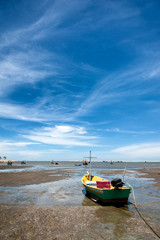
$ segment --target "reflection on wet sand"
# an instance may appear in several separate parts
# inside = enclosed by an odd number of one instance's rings
[[[126,234],[127,232],[126,225],[127,227],[128,218],[129,220],[132,216],[131,212],[129,210],[127,204],[125,207],[107,206],[96,210],[96,215],[101,223],[104,225],[104,229],[109,230],[111,231],[113,235],[120,238]]]

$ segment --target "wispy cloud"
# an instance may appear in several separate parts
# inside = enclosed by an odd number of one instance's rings
[[[124,156],[124,157],[128,157],[127,156],[132,159],[142,159],[140,158],[146,159],[144,158],[151,160],[155,159],[159,160],[160,152],[160,143],[158,142],[153,142],[151,143],[147,143],[131,145],[122,147],[115,149],[111,152],[116,153],[117,153]]]
[[[3,118],[16,119],[24,121],[33,121],[37,122],[44,121],[44,120],[41,115],[41,118],[40,115],[37,115],[37,110],[35,113],[35,107],[34,109],[27,107],[19,105],[1,103],[0,106],[0,117]]]
[[[96,137],[94,136],[87,135],[87,134],[86,130],[83,127],[73,126],[62,125],[58,126],[58,125],[52,128],[48,127],[47,127],[40,129],[34,131],[27,135],[23,135],[23,137],[31,140],[37,142],[47,144],[57,145],[72,146],[93,146],[97,145],[92,141],[96,139]]]
[[[25,147],[37,144],[39,143],[33,142],[22,142],[14,141],[16,142],[12,141],[13,142],[9,141],[1,141],[0,144],[0,148],[1,154],[3,153],[5,154],[10,152],[10,153],[19,151],[21,149],[25,148]]]
[[[90,111],[96,107],[109,105],[129,99],[133,96],[144,96],[152,91],[156,93],[158,90],[159,82],[156,80],[159,76],[159,71],[155,71],[155,66],[149,66],[147,65],[141,69],[137,68],[133,71],[128,69],[125,73],[119,72],[111,74],[107,77],[102,79],[89,90],[85,95],[78,92],[75,94],[71,92],[69,93],[64,91],[65,86],[63,82],[63,87],[55,81],[52,83],[64,93],[59,95],[55,97],[49,93],[50,89],[43,91],[43,96],[37,98],[36,102],[32,103],[32,105],[22,105],[7,103],[1,103],[0,108],[0,115],[1,117],[18,119],[22,120],[37,121],[49,121],[58,119],[67,121],[71,120],[75,120],[77,117],[85,115]],[[7,81],[2,81],[1,90],[1,94],[2,96],[6,95],[10,88],[13,90],[13,85],[17,85],[21,78],[23,83],[28,81],[30,77],[32,83],[40,80],[40,78],[46,74],[46,78],[50,74],[56,74],[53,69],[52,73],[46,71],[46,73],[40,70],[37,75],[31,72],[31,76],[29,77],[26,69],[26,77],[23,78],[23,67],[20,71],[19,77],[15,80],[11,81],[12,75],[14,76],[13,72],[18,70],[13,70],[12,74],[10,74]],[[156,79],[153,78],[153,72],[154,70],[154,77],[156,73]],[[10,72],[7,68],[5,72]],[[5,74],[3,69],[1,74]],[[72,99],[72,105],[69,103]],[[77,110],[77,105],[79,106]]]
[[[16,119],[22,121],[41,122],[53,122],[51,121],[58,122],[71,122],[75,120],[75,118],[72,113],[74,110],[71,106],[69,110],[64,106],[63,105],[63,101],[61,105],[52,104],[48,104],[48,98],[41,98],[43,99],[38,99],[36,103],[26,104],[17,104],[11,103],[13,104],[7,103],[0,103],[0,116],[1,118],[10,119]],[[68,106],[71,103],[67,102]]]
[[[88,31],[90,28],[90,31],[106,26],[110,26],[111,21],[119,24],[121,20],[132,19],[133,17],[137,17],[140,13],[139,9],[134,7],[134,12],[133,9],[133,5],[131,6],[124,1],[118,2],[120,1],[109,1],[100,3],[95,6],[91,0],[76,1],[70,1],[72,0],[67,1],[67,4],[65,0],[57,1],[57,0],[53,2],[48,0],[48,4],[46,4],[43,12],[40,16],[27,26],[23,28],[13,30],[5,33],[2,37],[3,41],[1,42],[0,46],[7,46],[16,44],[19,42],[21,46],[25,46],[26,43],[31,41],[48,37],[49,35],[56,36],[58,33],[58,36],[62,35],[62,36],[75,33],[78,27],[80,33]],[[39,9],[37,7],[37,12]],[[135,18],[133,22],[135,22]]]
[[[52,52],[47,50],[47,47],[41,47],[40,39],[49,39],[50,34],[55,36],[57,27],[67,19],[71,15],[85,8],[86,4],[85,2],[82,3],[78,1],[67,1],[67,5],[65,1],[54,1],[54,3],[48,2],[45,7],[44,11],[39,18],[35,20],[27,26],[12,30],[8,32],[1,33],[1,37],[0,48],[1,52],[0,57],[0,81],[1,83],[0,96],[6,96],[8,92],[14,91],[15,87],[20,86],[24,84],[34,84],[40,81],[47,81],[46,79],[50,76],[50,81],[54,82],[55,85],[59,80],[63,78],[63,82],[65,81],[63,76],[68,74],[69,76],[70,69],[67,70],[66,66],[74,63],[68,63],[69,59],[64,59],[66,58],[60,54],[62,53],[56,54],[57,51],[53,49]],[[11,50],[6,52],[6,47]],[[61,27],[59,32],[63,32]],[[54,41],[52,37],[52,42]],[[39,44],[37,44],[37,40]]]
[[[82,103],[77,112],[77,116],[82,115],[96,107],[100,105],[109,105],[134,96],[144,96],[152,91],[157,92],[159,84],[157,80],[160,75],[159,71],[157,67],[153,66],[148,62],[144,63],[143,61],[143,67],[140,63],[136,65],[134,69],[129,67],[124,71],[120,71],[113,74],[110,74],[106,77],[98,81],[98,82],[89,93],[87,98]],[[154,85],[152,84],[154,80]]]
[[[138,124],[138,114],[143,107],[142,116],[145,110],[149,116],[149,110],[158,120],[159,110],[159,91],[160,63],[159,58],[160,54],[158,42],[159,25],[155,26],[150,9],[146,8],[147,4],[142,8],[138,2],[104,0],[100,1],[84,0],[58,0],[36,1],[28,7],[33,11],[24,10],[25,1],[15,7],[15,21],[11,21],[12,17],[5,22],[3,18],[4,25],[0,27],[0,117],[5,119],[1,122],[11,123],[7,119],[15,119],[21,121],[12,121],[15,130],[11,132],[9,128],[1,126],[2,131],[6,130],[15,139],[23,139],[20,143],[2,143],[3,149],[13,149],[24,148],[18,153],[24,156],[28,153],[31,157],[34,152],[31,144],[35,143],[35,157],[38,156],[37,148],[42,145],[50,149],[55,145],[59,148],[66,148],[72,146],[97,146],[97,142],[107,141],[96,137],[97,133],[102,134],[104,138],[109,136],[112,131],[126,138],[133,135],[148,134],[157,134],[156,126],[152,126],[155,131],[149,131],[151,125],[144,123],[146,131],[140,130],[143,123]],[[114,114],[117,110],[126,117],[126,121],[136,115],[138,127],[134,126],[133,130],[128,127],[118,123]],[[94,128],[94,137],[82,126]],[[119,147],[114,153],[125,150],[129,155],[129,150]],[[148,147],[144,145],[139,148],[141,152]],[[4,10],[3,17],[5,14],[6,4],[4,0]],[[136,150],[138,155],[138,145],[134,145]],[[108,121],[111,128],[106,129]],[[113,128],[119,125],[123,128]],[[150,6],[157,6],[153,2]],[[23,144],[25,138],[28,143]],[[102,125],[101,129],[95,126]],[[28,127],[34,131],[29,132]],[[21,129],[25,126],[25,132]],[[94,111],[93,116],[89,114]],[[43,126],[54,126],[49,128]],[[21,137],[17,134],[21,132]]]
[[[57,43],[55,38],[52,36],[61,35],[64,39],[64,36],[76,36],[77,30],[78,28],[78,35],[84,37],[85,32],[102,28],[109,25],[111,21],[119,24],[119,20],[127,19],[132,21],[132,18],[140,14],[140,10],[131,6],[124,1],[119,2],[107,1],[107,3],[104,2],[97,5],[98,9],[95,7],[92,1],[74,1],[54,1],[54,4],[50,1],[45,6],[44,10],[39,17],[33,20],[33,22],[23,28],[12,30],[2,34],[2,40],[0,46],[3,51],[1,51],[0,72],[0,79],[1,83],[0,96],[5,96],[12,91],[18,86],[25,84],[35,84],[41,81],[48,81],[45,79],[49,78],[53,85],[63,80],[64,82],[68,80],[63,78],[63,73],[68,76],[73,74],[79,67],[84,71],[95,73],[101,75],[101,71],[104,72],[88,63],[79,63],[75,64],[69,57],[64,57],[61,51],[58,55],[54,47],[52,54],[48,51],[36,46],[37,42],[44,38],[49,40],[51,34],[53,42]],[[159,75],[158,64],[157,67],[151,68],[147,75],[146,71],[148,66],[145,67],[143,72],[140,72],[141,67],[140,65],[138,70],[137,65],[135,72],[126,69],[127,73],[118,72],[115,74],[111,74],[103,79],[99,79],[99,83],[92,87],[90,92],[88,92],[88,96],[82,103],[78,102],[79,108],[77,112],[73,107],[72,116],[76,117],[85,114],[91,109],[100,105],[105,105],[119,101],[122,98],[127,96],[139,94],[138,90],[133,87],[143,82],[139,80],[155,77],[155,76]],[[5,47],[11,47],[16,44],[15,50],[9,51],[9,54],[4,54]],[[55,85],[61,90],[62,84]],[[81,96],[81,100],[83,95],[77,92],[77,96]],[[21,111],[25,113],[25,106]],[[69,99],[67,99],[69,106],[70,104]],[[73,96],[72,92],[69,96]],[[35,104],[35,111],[37,106]],[[143,94],[142,89],[141,94]]]
[[[47,51],[40,49],[35,50],[31,49],[33,50],[17,52],[13,52],[6,56],[1,58],[0,65],[0,80],[1,84],[0,95],[1,96],[7,95],[9,92],[14,91],[14,88],[18,86],[22,86],[25,84],[34,84],[47,78],[53,76],[51,77],[57,76],[57,75],[60,71],[61,67],[58,63],[58,57],[55,57],[55,55],[47,52]]]
[[[64,23],[66,22],[69,17],[72,17],[76,15],[76,13],[80,12],[88,5],[88,1],[74,1],[74,2],[70,0],[66,2],[66,1],[63,0],[59,1],[55,0],[54,3],[50,1],[50,3],[46,4],[46,5],[43,12],[39,18],[34,20],[33,22],[23,28],[16,29],[9,32],[5,32],[2,36],[3,41],[1,41],[0,47],[4,47],[14,45],[20,43],[21,48],[22,47],[28,47],[28,44],[32,41],[36,41],[44,38],[48,38],[51,34],[51,36],[59,34],[63,35],[64,33],[63,28],[65,28],[61,26],[62,23],[68,31],[70,28],[70,26],[67,27]]]
[[[153,131],[136,131],[128,130],[124,130],[117,128],[113,128],[111,129],[106,129],[107,132],[118,133],[130,134],[134,134],[138,135],[141,134],[139,135],[144,134],[154,134],[157,132]]]

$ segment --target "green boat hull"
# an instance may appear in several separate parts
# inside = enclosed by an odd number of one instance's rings
[[[105,203],[127,203],[129,197],[130,191],[131,193],[131,188],[123,189],[117,189],[119,190],[113,189],[102,189],[104,190],[90,188],[89,186],[85,186],[85,188],[87,192],[87,194],[96,199],[96,200],[100,200]]]

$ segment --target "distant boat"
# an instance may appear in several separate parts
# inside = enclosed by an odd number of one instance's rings
[[[88,165],[88,162],[87,161],[83,161],[83,165]]]
[[[21,161],[21,164],[26,164],[26,162],[25,161]]]
[[[87,174],[82,177],[81,181],[86,190],[87,194],[95,200],[98,201],[98,200],[103,202],[107,204],[107,203],[112,204],[126,204],[128,200],[129,196],[130,193],[132,188],[130,187],[125,186],[121,179],[116,179],[112,181],[109,181],[100,177],[92,175],[90,177],[90,175],[87,171]]]
[[[52,160],[51,164],[53,164],[58,165],[59,163],[58,162],[54,162],[54,160]]]
[[[11,166],[12,165],[12,161],[9,160],[7,163],[7,165]]]

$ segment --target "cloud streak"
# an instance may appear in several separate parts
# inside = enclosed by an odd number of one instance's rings
[[[144,96],[150,92],[152,91],[157,92],[158,90],[159,83],[157,80],[160,75],[158,68],[154,66],[150,66],[149,62],[145,62],[147,63],[145,65],[143,61],[143,66],[139,65],[135,66],[135,67],[134,71],[133,68],[129,69],[129,68],[125,70],[125,72],[120,71],[110,75],[100,80],[94,87],[89,95],[81,105],[77,111],[77,115],[87,114],[85,113],[100,105],[108,105],[116,103],[125,99],[130,98],[133,96]],[[155,84],[153,86],[153,80]],[[153,77],[154,74],[154,79]]]
[[[159,160],[160,152],[160,143],[158,142],[152,143],[146,143],[131,145],[118,148],[117,148],[112,151],[113,153],[117,153],[124,156],[125,157],[129,157],[131,159],[142,159],[151,160],[151,161],[156,159]]]
[[[96,146],[96,144],[92,141],[96,139],[96,137],[87,135],[87,134],[86,130],[82,127],[62,125],[61,125],[51,128],[47,127],[34,131],[27,135],[23,135],[23,137],[33,141],[45,144],[57,145],[72,146],[87,146],[85,147],[92,146]]]
[[[16,142],[6,141],[1,141],[0,144],[0,150],[2,155],[2,152],[5,156],[6,153],[18,152],[21,148],[21,150],[26,148],[26,147],[38,144],[39,143],[31,142],[22,142],[14,141]]]
[[[122,133],[127,134],[134,134],[138,135],[145,134],[154,134],[157,132],[153,131],[138,131],[126,130],[122,130],[118,128],[114,128],[110,129],[106,129],[107,132],[118,133],[122,134],[120,133],[124,134]]]
[[[57,0],[53,2],[49,0],[45,7],[43,13],[31,23],[23,28],[17,29],[4,34],[2,37],[3,40],[0,45],[2,47],[4,47],[20,43],[21,46],[25,46],[26,43],[34,40],[46,38],[50,35],[55,36],[58,34],[59,37],[64,35],[69,34],[73,35],[78,28],[80,33],[86,33],[90,28],[90,31],[101,28],[105,26],[110,26],[110,23],[112,22],[122,21],[127,19],[132,21],[132,18],[136,17],[140,14],[140,10],[135,7],[133,12],[133,6],[127,5],[125,1],[114,1],[104,1],[96,5],[90,0],[80,1],[76,0],[74,2],[70,0],[66,2],[63,0],[59,1]],[[68,21],[69,18],[72,21]],[[37,8],[38,13],[39,8]],[[99,16],[99,12],[101,13]],[[77,17],[75,20],[75,16]]]
[[[57,76],[61,68],[61,67],[58,63],[58,57],[55,58],[55,55],[53,54],[48,53],[48,52],[41,49],[37,50],[32,50],[20,52],[14,52],[10,53],[10,55],[4,57],[3,56],[1,61],[0,62],[0,81],[1,83],[0,96],[3,96],[14,90],[16,86],[22,86],[25,84],[30,85],[34,84],[47,78],[52,76],[53,77]]]
[[[108,1],[97,5],[98,9],[95,7],[89,8],[94,2],[87,0],[89,1],[68,1],[70,2],[60,1],[48,2],[45,6],[43,13],[31,23],[23,28],[13,30],[9,32],[5,32],[2,37],[3,40],[0,46],[3,51],[6,46],[9,47],[15,45],[17,50],[13,51],[13,50],[7,55],[1,53],[0,70],[0,79],[1,83],[0,96],[3,97],[12,92],[19,86],[35,84],[39,82],[48,81],[47,77],[59,90],[63,90],[60,81],[67,82],[62,73],[63,72],[65,76],[73,76],[77,69],[80,68],[84,71],[100,74],[104,71],[99,69],[98,69],[85,62],[76,64],[70,59],[63,56],[62,52],[57,54],[54,47],[52,54],[40,47],[38,49],[35,44],[43,39],[49,40],[51,34],[52,36],[52,41],[56,41],[53,36],[60,35],[64,38],[65,33],[71,37],[76,36],[77,28],[79,32],[79,36],[83,37],[85,32],[89,30],[91,32],[109,25],[111,21],[119,24],[119,20],[127,20],[132,23],[133,18],[140,15],[140,10],[131,6],[124,1],[118,2]],[[72,115],[75,118],[84,115],[95,107],[112,104],[132,95],[145,94],[148,89],[145,89],[143,93],[136,88],[148,79],[159,76],[159,65],[152,67],[148,70],[148,64],[141,69],[141,65],[135,67],[135,71],[133,72],[128,68],[125,73],[120,71],[114,74],[110,74],[102,79],[99,78],[98,83],[94,86],[93,84],[88,97],[85,97],[83,102],[79,102],[82,100],[82,94],[77,92],[77,96],[80,96],[78,104],[80,106],[78,110],[72,109]],[[26,106],[21,107],[22,112],[25,112]],[[76,15],[78,16],[76,21],[72,21]],[[70,103],[69,98],[64,102],[68,101],[67,108]],[[54,115],[48,111],[47,115]],[[29,116],[28,119],[37,119]],[[28,117],[20,117],[20,119],[26,118]],[[7,115],[12,118],[11,114]],[[35,103],[35,111],[37,106]],[[55,110],[53,114],[57,114]],[[41,119],[44,117],[38,117]]]

